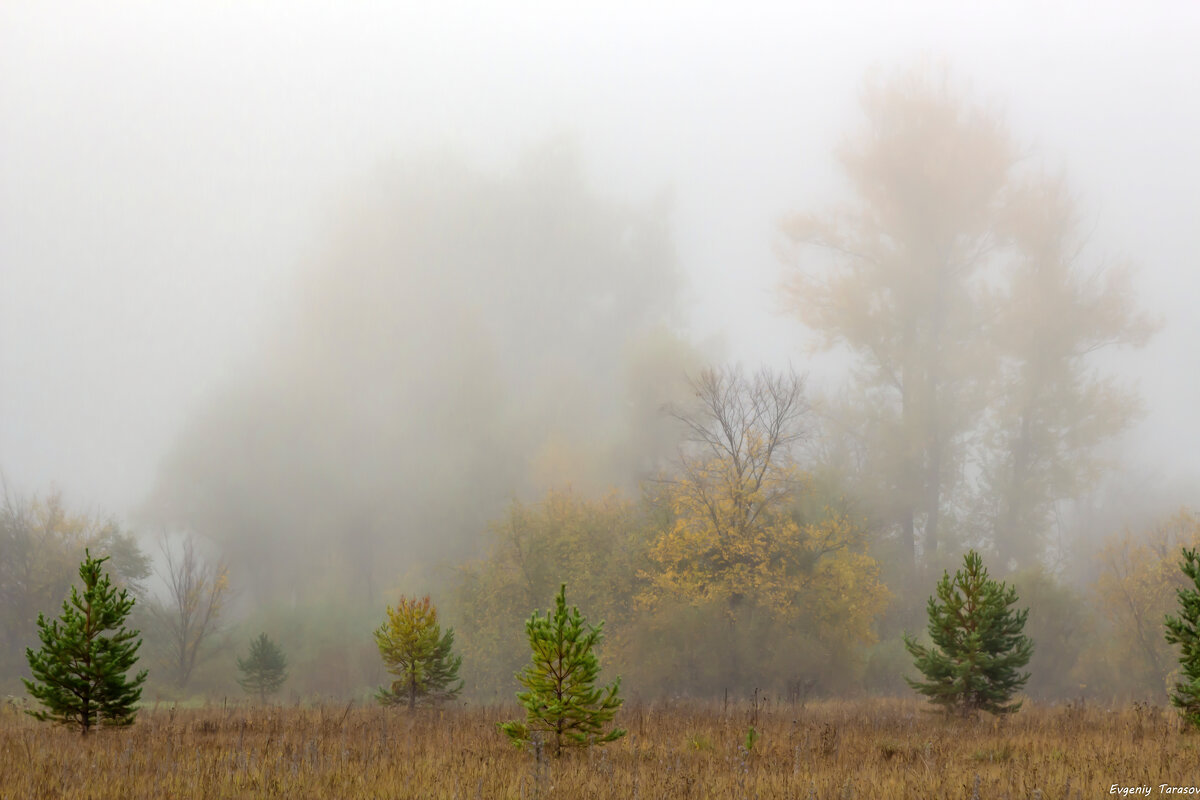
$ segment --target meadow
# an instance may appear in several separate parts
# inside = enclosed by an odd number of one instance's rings
[[[741,704],[627,704],[619,716],[629,735],[614,744],[554,759],[544,752],[515,750],[496,730],[496,723],[516,716],[515,706],[407,711],[366,706],[154,708],[143,710],[132,729],[99,731],[87,737],[7,710],[0,717],[0,798],[457,798],[953,798],[1089,798],[1109,795],[1113,787],[1147,786],[1158,797],[1160,784],[1200,787],[1200,735],[1184,731],[1170,709],[1139,705],[1118,710],[1076,705],[1025,708],[1009,718],[948,719],[915,700],[873,699],[792,704],[763,701]]]

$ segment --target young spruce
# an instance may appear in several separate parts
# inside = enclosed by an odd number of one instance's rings
[[[926,648],[905,634],[905,644],[926,682],[905,679],[911,687],[948,711],[956,710],[965,716],[981,710],[994,714],[1015,712],[1022,703],[1008,703],[1012,696],[1030,677],[1018,671],[1029,662],[1033,648],[1032,640],[1022,634],[1029,610],[1016,611],[1010,608],[1018,601],[1015,589],[990,579],[979,555],[973,549],[965,556],[964,569],[957,571],[953,578],[946,572],[936,588],[937,596],[928,600],[929,634],[934,646]]]
[[[287,660],[280,648],[264,632],[251,642],[250,652],[245,659],[237,658],[237,666],[242,675],[237,681],[247,693],[259,695],[260,702],[265,704],[267,696],[276,693],[287,678]]]
[[[607,687],[594,687],[600,671],[599,661],[594,649],[601,643],[603,622],[596,626],[589,626],[577,607],[567,608],[564,583],[556,599],[556,609],[543,617],[535,611],[525,625],[532,652],[532,661],[516,678],[527,689],[516,696],[527,712],[526,720],[502,723],[498,726],[519,748],[544,735],[553,755],[559,756],[567,746],[585,747],[615,741],[627,732],[615,727],[605,732],[605,726],[612,721],[623,700],[618,697],[620,677]]]
[[[418,701],[434,703],[455,698],[462,689],[462,681],[456,683],[462,658],[453,654],[454,632],[449,628],[443,636],[437,617],[437,611],[427,594],[421,599],[402,597],[396,608],[387,608],[387,621],[374,633],[377,644],[390,673],[397,677],[390,689],[381,687],[376,696],[381,705],[407,704],[409,709],[415,709]]]
[[[49,622],[39,613],[37,625],[42,647],[37,653],[27,647],[26,655],[34,680],[23,680],[27,691],[46,709],[26,712],[40,720],[78,726],[84,736],[94,725],[121,726],[133,724],[147,671],[140,671],[131,682],[125,675],[137,662],[137,652],[140,647],[139,632],[127,630],[123,624],[135,603],[124,588],[118,592],[101,566],[107,558],[94,559],[85,550],[85,558],[78,571],[84,586],[82,596],[73,585],[60,618]]]

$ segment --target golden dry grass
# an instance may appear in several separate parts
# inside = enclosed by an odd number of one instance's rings
[[[492,708],[418,712],[362,707],[170,710],[144,711],[132,729],[106,731],[87,737],[7,711],[0,718],[0,796],[7,798],[247,798],[251,797],[394,798],[944,798],[1108,797],[1111,785],[1160,785],[1200,786],[1200,736],[1181,731],[1177,717],[1167,709],[1134,707],[1114,712],[1099,708],[1031,707],[1010,718],[963,721],[929,713],[916,701],[866,700],[727,709],[691,704],[626,706],[620,717],[631,733],[618,743],[557,760],[515,750],[494,727],[517,710]],[[747,753],[745,733],[752,723],[760,736]]]

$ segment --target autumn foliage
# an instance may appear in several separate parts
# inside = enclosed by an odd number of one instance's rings
[[[387,608],[387,619],[375,633],[375,639],[388,670],[396,678],[389,687],[380,688],[377,698],[381,705],[406,704],[411,711],[419,702],[437,702],[453,699],[462,689],[462,682],[457,680],[462,657],[453,654],[454,635],[453,628],[441,633],[437,610],[428,595],[419,599],[402,597],[396,606]]]

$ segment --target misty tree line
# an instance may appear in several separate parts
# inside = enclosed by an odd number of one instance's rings
[[[814,693],[868,690],[903,693],[902,675],[913,675],[910,658],[886,639],[886,610],[895,599],[883,582],[890,569],[869,557],[867,532],[830,499],[842,499],[813,475],[798,476],[777,511],[758,509],[763,530],[792,529],[791,540],[776,533],[748,546],[720,533],[713,517],[688,502],[688,495],[703,491],[682,480],[656,484],[635,500],[615,493],[594,500],[566,491],[553,491],[536,504],[515,504],[491,528],[487,557],[462,567],[444,602],[455,621],[468,697],[506,701],[512,694],[513,676],[529,657],[519,633],[531,609],[545,608],[557,576],[565,576],[592,617],[606,620],[605,664],[637,696],[714,696],[751,685],[798,699]],[[1137,697],[1163,700],[1168,685],[1177,681],[1177,654],[1161,635],[1164,615],[1177,612],[1176,591],[1189,585],[1178,567],[1180,548],[1200,544],[1200,519],[1185,512],[1150,531],[1112,536],[1100,556],[1104,567],[1094,585],[1074,591],[1041,568],[1009,575],[1023,605],[1031,608],[1026,631],[1037,644],[1027,691],[1035,697]],[[242,644],[257,624],[281,628],[293,696],[368,694],[382,677],[378,646],[369,635],[380,613],[344,634],[353,646],[322,647],[295,618],[258,612],[235,624],[221,617],[223,596],[211,565],[192,570],[203,599],[216,588],[218,607],[204,638],[193,639],[196,658],[180,662],[180,641],[170,621],[191,609],[195,619],[208,608],[146,595],[144,582],[131,578],[131,566],[146,562],[135,541],[102,525],[79,537],[80,518],[63,515],[61,501],[29,503],[34,520],[57,520],[52,527],[25,531],[26,553],[53,546],[60,557],[89,546],[112,554],[113,579],[141,597],[133,621],[143,629],[143,662],[150,667],[150,698],[179,698],[199,692],[234,694]],[[23,646],[36,646],[34,626],[18,624],[19,603],[4,604],[5,655],[21,656],[4,662],[4,690],[15,693],[26,674]],[[29,560],[19,563],[38,584],[69,564]],[[735,493],[714,490],[712,507],[724,510],[723,523],[739,520]],[[15,541],[13,513],[23,507],[9,499],[3,518],[6,546]],[[703,479],[711,490],[725,483],[729,475],[709,469]],[[18,597],[17,584],[5,581],[5,600]]]
[[[149,528],[194,531],[212,557],[193,547],[162,569],[194,574],[194,584],[170,584],[177,611],[198,597],[194,612],[160,615],[143,626],[173,675],[174,691],[221,690],[231,679],[215,657],[235,623],[276,632],[291,658],[295,692],[345,695],[382,682],[370,631],[395,592],[433,592],[460,638],[468,690],[484,697],[507,696],[524,655],[514,631],[566,581],[579,604],[607,625],[606,661],[632,693],[709,695],[760,687],[786,693],[905,690],[903,631],[919,631],[931,581],[970,547],[981,551],[1031,608],[1027,632],[1037,643],[1028,691],[1036,696],[1162,696],[1174,660],[1155,628],[1174,601],[1179,547],[1200,538],[1196,517],[1164,508],[1145,531],[1110,531],[1080,512],[1113,466],[1100,453],[1138,414],[1139,398],[1097,360],[1107,350],[1144,345],[1156,326],[1133,297],[1129,267],[1094,257],[1065,177],[1037,168],[998,114],[957,89],[945,75],[915,70],[870,79],[862,95],[864,123],[836,152],[849,191],[842,205],[783,219],[776,243],[786,270],[780,297],[826,349],[851,359],[842,386],[809,388],[799,374],[720,367],[721,354],[686,339],[682,287],[664,205],[631,210],[590,193],[577,152],[563,141],[532,151],[510,175],[488,175],[442,157],[383,169],[346,200],[322,254],[304,270],[293,312],[249,379],[223,389],[168,453],[145,514]],[[12,684],[36,614],[57,607],[84,545],[110,553],[118,578],[144,593],[151,560],[117,527],[69,515],[54,496],[7,502],[0,524],[0,679]]]
[[[25,649],[36,645],[35,623],[39,613],[52,617],[77,580],[79,564],[88,550],[108,560],[106,569],[115,585],[136,600],[131,622],[145,633],[151,647],[141,657],[150,656],[159,684],[184,689],[198,666],[213,655],[214,646],[227,644],[226,637],[215,638],[222,630],[224,608],[228,595],[228,570],[221,562],[203,556],[190,536],[180,541],[159,539],[157,552],[147,551],[135,535],[122,529],[116,521],[70,511],[59,493],[29,498],[17,497],[5,488],[0,513],[0,681],[5,687],[20,685],[16,679],[24,674]],[[155,554],[162,563],[160,570],[153,569]],[[162,585],[156,589],[150,585],[156,581]]]

